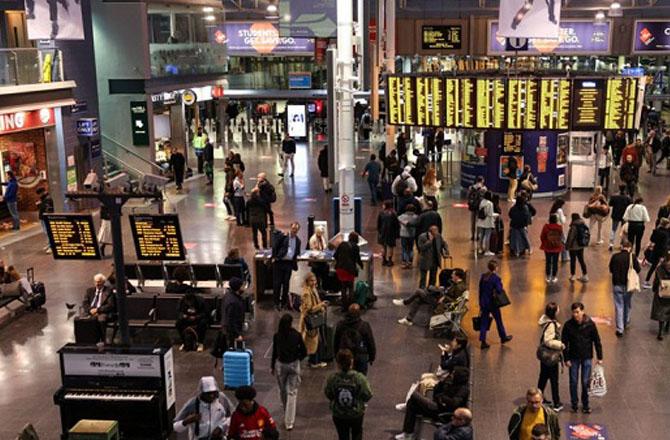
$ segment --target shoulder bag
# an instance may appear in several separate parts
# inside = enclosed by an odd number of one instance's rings
[[[325,310],[323,310],[313,313],[308,313],[305,318],[305,325],[307,330],[312,330],[320,328],[326,324],[326,314]],[[309,293],[315,298],[314,292]]]
[[[511,302],[505,290],[504,289],[498,290],[499,289],[494,289],[493,296],[493,302],[494,306],[498,308],[502,308],[507,306],[511,304]]]
[[[640,281],[639,274],[635,271],[633,261],[633,254],[631,251],[629,254],[629,267],[627,273],[627,282],[626,291],[629,293],[635,293],[640,292],[641,288],[640,287]]]
[[[548,347],[544,344],[544,336],[547,329],[549,325],[554,324],[556,327],[556,335],[558,335],[558,325],[554,322],[550,322],[545,325],[541,336],[539,345],[536,352],[536,356],[539,361],[545,366],[552,367],[559,364],[562,360],[562,352],[559,350],[555,350]],[[560,338],[555,337],[556,340]]]

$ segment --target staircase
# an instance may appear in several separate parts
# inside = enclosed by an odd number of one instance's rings
[[[160,166],[141,156],[117,141],[103,134],[102,137],[105,142],[103,144],[103,180],[106,186],[114,188],[122,187],[129,191],[138,191],[145,190],[149,184],[162,190],[167,182],[167,178],[158,186],[155,181],[164,175],[164,171]]]

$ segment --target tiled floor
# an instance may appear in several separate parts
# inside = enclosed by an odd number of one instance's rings
[[[79,302],[96,271],[108,272],[110,260],[99,262],[56,261],[39,251],[44,241],[35,238],[2,247],[0,254],[6,264],[15,264],[22,270],[34,265],[38,278],[46,283],[49,298],[45,312],[25,315],[0,330],[0,439],[10,439],[27,422],[33,423],[44,440],[59,438],[59,415],[51,397],[61,382],[56,350],[73,339],[72,321],[64,306],[64,302]],[[560,283],[549,288],[544,285],[543,256],[537,249],[529,259],[502,259],[501,274],[514,304],[504,311],[506,326],[515,339],[504,348],[491,336],[492,347],[484,353],[474,348],[474,406],[476,439],[504,439],[508,417],[529,386],[535,386],[539,367],[534,355],[539,335],[536,322],[546,302],[553,300],[561,303],[563,321],[572,300],[584,301],[589,314],[605,318],[614,316],[607,265],[609,254],[605,246],[591,246],[586,253],[591,283],[570,285],[565,264],[560,269]],[[624,338],[617,341],[612,325],[598,325],[604,342],[606,375],[610,386],[608,396],[593,401],[593,415],[560,414],[563,427],[570,421],[582,420],[606,425],[612,439],[664,439],[670,429],[670,341],[656,342],[654,322],[649,321],[650,292],[635,296],[632,327]],[[416,286],[417,272],[376,266],[376,293],[381,297],[375,309],[364,316],[373,325],[379,348],[379,356],[369,375],[375,395],[367,410],[364,439],[387,439],[400,430],[403,416],[392,408],[402,400],[412,380],[438,362],[437,340],[429,338],[420,326],[405,328],[395,323],[403,312],[391,304],[391,299],[409,292]],[[192,262],[220,262],[231,247],[241,247],[245,256],[251,256],[250,231],[225,222],[220,175],[214,187],[205,187],[202,179],[187,184],[187,197],[171,197],[182,223],[183,233]],[[308,215],[313,214],[319,219],[330,219],[330,200],[322,194],[315,158],[319,148],[299,146],[296,162],[299,166],[294,179],[279,183],[273,175],[276,165],[275,151],[267,146],[240,148],[247,165],[247,178],[265,170],[277,185],[279,199],[275,207],[278,228],[286,228],[293,219],[306,225]],[[282,432],[282,439],[336,439],[322,387],[330,369],[313,371],[305,369],[299,395],[298,418],[294,432]],[[476,282],[487,260],[474,260],[468,230],[468,210],[453,207],[459,192],[447,188],[441,198],[441,213],[445,221],[445,234],[456,263],[470,271],[471,309],[476,310]],[[268,352],[278,315],[262,302],[248,340],[255,353],[257,399],[269,408],[278,421],[282,418],[276,386],[269,372]],[[213,369],[213,360],[207,353],[176,353],[178,406],[195,391],[198,377],[207,374],[221,375]],[[643,193],[654,208],[668,195],[669,177],[645,178]],[[374,241],[376,211],[364,203],[364,236]],[[550,201],[536,200],[539,215],[530,235],[536,245]],[[580,212],[588,194],[580,191],[569,195],[568,211]],[[563,401],[569,401],[566,371],[560,376]],[[126,233],[125,248],[129,260],[135,258],[131,241]],[[357,188],[367,200],[366,182],[357,179]],[[362,146],[356,156],[366,156],[370,152]],[[293,290],[298,291],[298,275]]]

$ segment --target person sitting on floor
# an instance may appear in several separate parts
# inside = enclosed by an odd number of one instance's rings
[[[168,293],[184,294],[193,291],[193,287],[185,282],[190,280],[190,276],[188,268],[185,266],[179,266],[174,269],[172,279],[166,286],[165,292]]]
[[[452,413],[458,408],[467,406],[470,391],[469,386],[469,369],[465,367],[455,367],[453,373],[447,376],[435,385],[431,400],[418,391],[414,391],[407,402],[405,409],[405,414],[402,433],[396,436],[396,440],[409,440],[414,438],[414,432],[418,415],[437,420],[446,413]]]
[[[176,328],[180,335],[182,342],[179,350],[193,351],[195,348],[199,352],[203,351],[204,347],[203,343],[209,322],[209,316],[207,306],[201,296],[192,290],[188,290],[184,295],[179,302],[177,311],[178,315],[176,322]]]

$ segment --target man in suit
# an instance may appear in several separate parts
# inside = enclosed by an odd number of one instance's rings
[[[301,242],[298,236],[300,226],[296,221],[290,225],[290,231],[288,235],[282,234],[281,238],[273,241],[272,248],[273,276],[273,289],[274,301],[277,311],[280,311],[282,307],[286,308],[288,304],[290,283],[292,272],[298,270],[297,262],[297,258],[300,253],[301,246]]]
[[[437,225],[431,225],[427,231],[419,235],[418,240],[420,279],[419,288],[423,289],[427,286],[435,286],[437,273],[440,266],[442,258],[446,258],[449,254],[447,243],[440,234],[439,230]]]
[[[115,296],[111,287],[105,285],[106,281],[106,277],[102,274],[98,273],[94,277],[95,286],[87,289],[82,305],[84,312],[98,321],[98,341],[104,341],[106,323],[116,311],[116,305]]]

